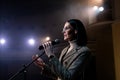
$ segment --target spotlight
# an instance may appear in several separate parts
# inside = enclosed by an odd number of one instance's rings
[[[104,7],[99,7],[99,10],[100,12],[104,10]]]
[[[93,9],[93,10],[97,10],[98,8],[98,6],[94,6]]]
[[[2,44],[2,45],[6,43],[6,40],[3,38],[0,39],[0,44]]]
[[[46,37],[45,40],[48,41],[50,40],[50,37]]]
[[[35,40],[32,38],[28,40],[29,45],[34,45],[35,44]]]

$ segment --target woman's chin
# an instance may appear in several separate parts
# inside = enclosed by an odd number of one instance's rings
[[[68,38],[64,38],[64,41],[69,41],[69,39]]]
[[[63,39],[66,41],[68,41],[68,39],[66,38]]]

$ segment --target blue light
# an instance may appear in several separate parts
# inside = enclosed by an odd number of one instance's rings
[[[35,44],[35,40],[32,38],[28,40],[29,45],[33,45],[32,46]]]
[[[0,39],[0,44],[3,45],[6,43],[6,40],[3,38]]]

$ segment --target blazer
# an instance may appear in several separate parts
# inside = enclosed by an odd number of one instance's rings
[[[52,78],[52,79],[59,80],[57,79],[62,80],[91,80],[91,74],[90,76],[92,69],[89,69],[91,64],[92,58],[92,56],[89,49],[87,48],[89,47],[84,46],[80,46],[72,50],[68,53],[66,55],[66,53],[68,50],[69,46],[67,46],[67,47],[62,50],[64,51],[62,51],[60,56],[59,59],[55,57],[50,58],[49,63],[49,65],[46,65],[43,71],[42,70],[42,74],[46,75]]]

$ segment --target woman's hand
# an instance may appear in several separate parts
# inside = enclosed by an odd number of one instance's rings
[[[36,63],[34,64],[41,68],[44,69],[45,64],[43,60],[37,55],[33,55],[32,58],[33,60],[38,59],[33,63]],[[38,58],[38,57],[39,57],[40,58]]]
[[[50,57],[50,55],[54,55],[53,52],[53,47],[51,43],[51,41],[49,41],[43,44],[43,45],[45,52],[48,57]]]

